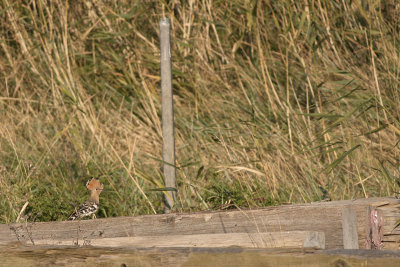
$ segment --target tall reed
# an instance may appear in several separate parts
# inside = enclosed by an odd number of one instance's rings
[[[159,55],[158,24],[161,17],[170,16],[172,26],[174,91],[178,178],[178,211],[248,207],[323,200],[395,195],[399,190],[399,74],[399,5],[396,1],[326,1],[322,0],[286,1],[255,0],[239,1],[192,0],[184,1],[42,1],[1,0],[0,8],[0,222],[15,222],[17,218],[40,221],[65,219],[77,204],[86,197],[84,182],[91,176],[99,176],[107,190],[102,196],[99,217],[145,214],[163,211],[161,192],[153,189],[162,188]],[[20,214],[21,208],[28,202],[26,210]]]

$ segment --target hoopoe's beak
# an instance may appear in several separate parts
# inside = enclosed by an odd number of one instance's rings
[[[97,190],[101,190],[103,192],[112,192],[110,190],[102,189],[95,189]]]

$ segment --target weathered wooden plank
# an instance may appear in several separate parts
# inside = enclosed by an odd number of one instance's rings
[[[366,220],[368,207],[374,203],[384,201],[391,204],[399,204],[400,200],[393,198],[372,198],[348,201],[338,201],[281,206],[252,210],[238,210],[219,212],[204,212],[189,214],[185,213],[181,214],[148,215],[144,216],[111,218],[81,221],[50,222],[6,225],[0,225],[0,245],[12,241],[24,241],[28,243],[34,243],[39,240],[47,239],[62,240],[60,239],[73,240],[80,239],[91,240],[104,238],[150,236],[177,235],[206,234],[237,233],[279,232],[290,231],[311,231],[324,232],[326,240],[326,249],[343,248],[342,211],[344,206],[350,206],[356,215],[357,220],[358,242],[360,247],[364,247],[366,235]]]
[[[306,248],[325,249],[325,236],[323,232],[303,231],[292,231],[290,232],[251,233],[206,234],[155,236],[123,237],[108,238],[87,240],[86,239],[72,240],[64,240],[45,239],[36,241],[34,245],[80,245],[78,246],[88,245],[96,247],[136,247],[140,248],[155,247],[224,247],[237,246],[245,248]]]
[[[359,249],[359,246],[358,242],[359,240],[358,235],[357,216],[355,212],[353,211],[351,207],[345,206],[342,210],[342,217],[343,239],[343,245],[344,249]]]
[[[396,226],[400,218],[400,204],[394,204],[390,205],[383,205],[376,208],[383,220],[383,223],[381,231],[383,249],[400,249],[400,226]]]
[[[400,252],[368,250],[287,250],[265,249],[244,249],[235,247],[227,248],[155,248],[147,249],[121,248],[117,249],[113,248],[69,247],[62,248],[58,247],[43,247],[34,246],[30,247],[5,248],[0,246],[0,263],[5,266],[168,266],[274,266],[297,266],[301,267],[326,266],[400,266]]]

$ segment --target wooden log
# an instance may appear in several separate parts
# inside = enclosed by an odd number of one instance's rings
[[[155,236],[121,237],[86,240],[85,239],[73,240],[64,240],[45,239],[36,241],[34,245],[62,245],[66,246],[77,245],[82,246],[89,245],[93,247],[136,247],[140,248],[155,247],[223,247],[236,246],[244,248],[304,248],[325,249],[325,236],[323,232],[303,231],[293,231],[291,232],[252,233],[206,234]]]
[[[28,247],[0,247],[0,261],[2,266],[167,266],[260,266],[296,266],[300,267],[317,266],[400,266],[400,252],[369,250],[288,250],[264,249],[244,249],[236,247],[224,248],[149,248],[145,249],[129,248],[120,248],[62,247],[49,247],[32,246]]]
[[[358,240],[359,247],[365,247],[366,240],[368,211],[371,205],[378,202],[390,205],[400,204],[400,200],[393,198],[372,198],[366,199],[280,206],[253,210],[237,210],[218,212],[203,212],[190,214],[186,213],[178,214],[149,215],[132,217],[123,217],[80,221],[48,222],[4,225],[0,225],[0,244],[16,241],[20,241],[33,244],[42,239],[65,240],[85,240],[92,241],[96,239],[122,237],[159,236],[205,234],[244,233],[299,231],[308,231],[325,232],[326,249],[336,249],[343,248],[343,236],[342,217],[343,207],[350,207],[356,216]],[[398,216],[396,212],[393,217]]]

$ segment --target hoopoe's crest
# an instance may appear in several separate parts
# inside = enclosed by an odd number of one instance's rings
[[[95,178],[91,178],[93,179],[87,181],[86,185],[87,189],[92,190],[90,191],[95,190],[99,191],[99,195],[104,188],[104,185],[100,183],[99,179]]]
[[[79,206],[79,208],[67,219],[70,220],[75,220],[75,219],[84,217],[89,216],[96,213],[98,211],[99,207],[99,196],[103,189],[104,189],[104,185],[100,183],[99,179],[93,178],[91,180],[87,181],[86,186],[89,191],[90,189],[90,196],[89,200]]]

